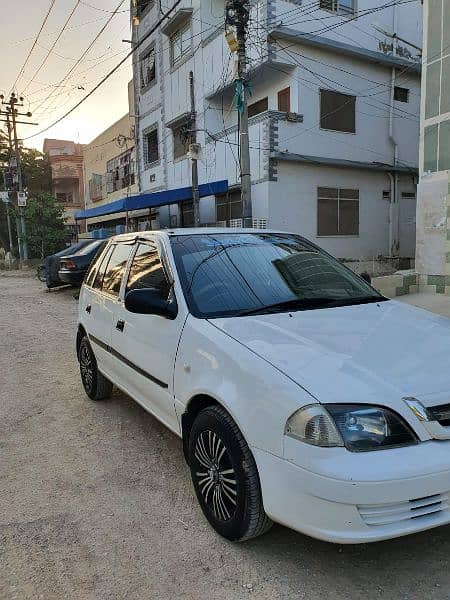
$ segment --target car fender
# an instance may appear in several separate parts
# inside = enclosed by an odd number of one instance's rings
[[[187,409],[192,399],[201,396],[210,397],[225,408],[236,422],[250,446],[258,447],[282,457],[283,451],[283,435],[286,422],[290,415],[302,406],[317,402],[308,392],[272,365],[205,319],[198,319],[189,314],[180,341],[175,364],[174,381],[175,405],[179,420]]]

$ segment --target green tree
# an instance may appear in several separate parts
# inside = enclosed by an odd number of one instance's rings
[[[24,185],[30,197],[45,193],[51,194],[52,190],[51,169],[47,157],[41,152],[33,148],[25,148],[20,149],[22,170],[24,181]]]
[[[30,258],[43,258],[60,250],[64,247],[66,237],[66,233],[63,214],[63,209],[49,193],[41,193],[29,198],[24,213],[26,224],[26,236]]]
[[[47,197],[52,193],[51,169],[47,157],[37,149],[23,147],[21,144],[20,151],[24,188],[28,193],[28,203],[32,208],[33,212],[37,210],[36,203],[43,201],[43,205],[41,208],[41,218],[46,211],[48,215],[49,202]],[[6,204],[0,201],[0,247],[9,248],[9,241],[7,227]],[[9,150],[8,137],[4,132],[0,130],[0,168],[7,168],[9,161]],[[15,244],[17,239],[15,218],[18,214],[11,204],[11,211],[12,233]],[[29,240],[29,245],[33,244],[33,251],[30,247],[30,256],[37,257],[41,255],[42,243],[41,243],[39,252],[33,241]],[[44,242],[44,246],[54,247],[54,242],[52,235],[48,243]],[[0,174],[0,189],[4,190],[3,171]],[[55,228],[56,240],[59,234],[59,226]],[[14,252],[18,253],[16,247]],[[41,199],[46,197],[46,201]]]

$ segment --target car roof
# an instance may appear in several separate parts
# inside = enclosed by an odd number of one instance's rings
[[[226,228],[200,227],[198,228],[175,228],[159,230],[142,231],[117,235],[110,238],[112,241],[121,242],[129,242],[138,239],[150,239],[156,236],[168,238],[175,236],[213,235],[222,234],[232,235],[237,234],[260,234],[264,233],[287,234],[290,232],[266,229],[240,228]]]

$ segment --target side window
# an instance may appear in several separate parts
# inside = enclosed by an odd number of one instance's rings
[[[152,244],[139,244],[131,265],[127,286],[127,291],[135,289],[152,288],[160,291],[161,297],[166,298],[168,297],[170,286],[167,280],[159,255],[157,248]]]
[[[98,268],[105,254],[105,249],[107,244],[105,241],[99,248],[96,254],[89,267],[85,277],[85,284],[92,287],[95,277]]]
[[[102,290],[105,292],[118,297],[122,280],[128,260],[132,246],[128,244],[118,244],[113,246],[113,250],[110,256],[107,267],[104,274],[102,285]]]
[[[110,246],[99,258],[99,264],[97,270],[96,268],[95,277],[91,286],[95,289],[101,289],[104,275],[107,265],[113,249],[113,246]]]

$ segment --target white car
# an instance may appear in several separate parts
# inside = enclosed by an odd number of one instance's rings
[[[273,521],[318,538],[340,543],[356,543],[387,539],[450,523],[450,320],[385,298],[367,283],[321,249],[298,235],[271,231],[206,229],[130,233],[112,238],[88,271],[80,295],[77,349],[83,386],[93,401],[108,397],[114,383],[183,439],[183,446],[198,501],[208,521],[224,538],[243,541],[266,532]]]

